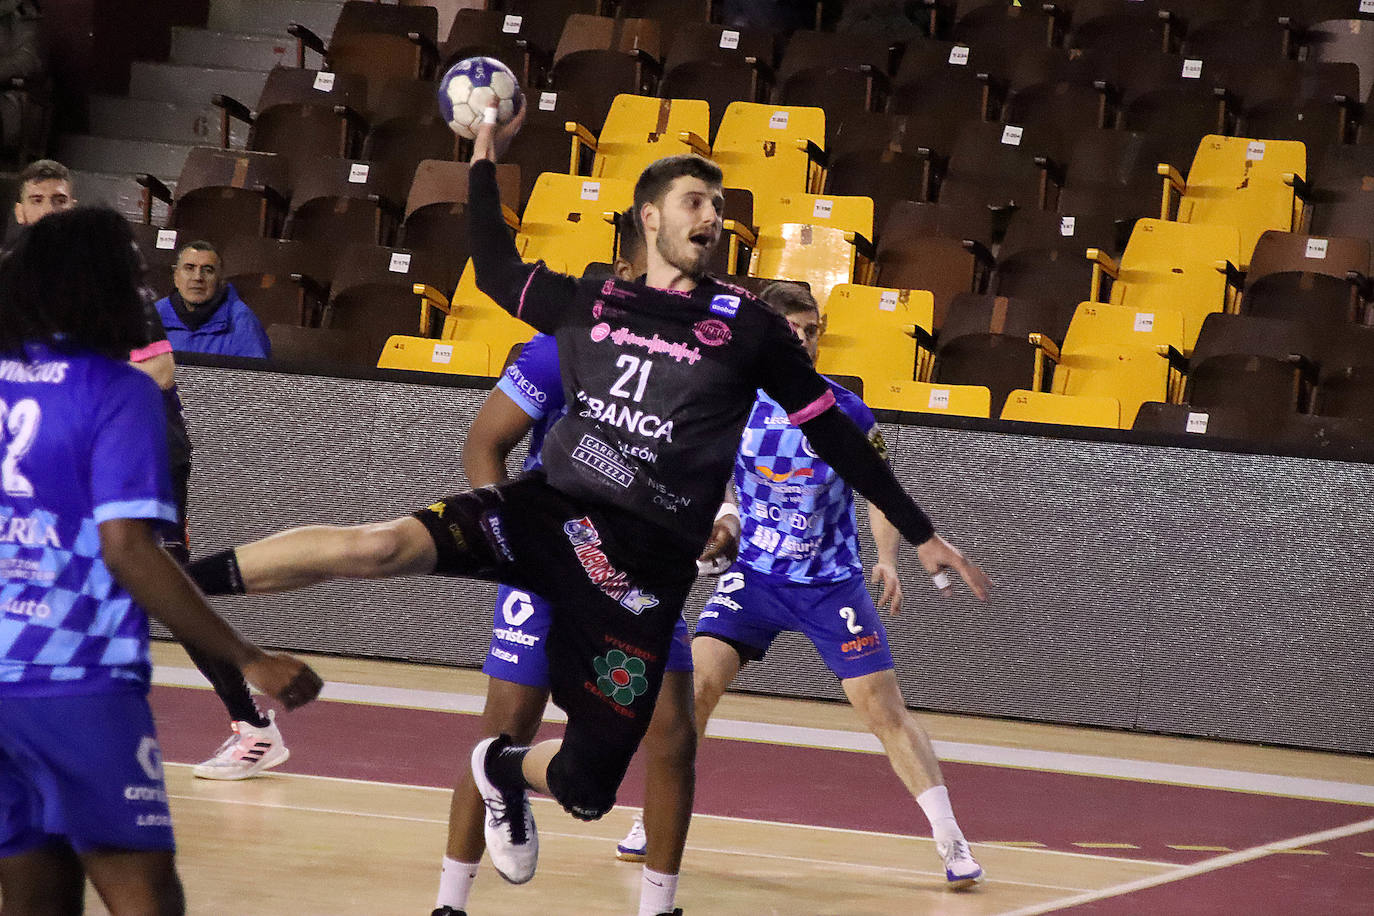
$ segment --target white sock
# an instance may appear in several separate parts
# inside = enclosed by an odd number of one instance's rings
[[[443,860],[438,893],[436,900],[436,907],[446,906],[459,910],[465,909],[470,891],[478,872],[478,863],[462,862],[445,856]]]
[[[673,908],[678,880],[678,874],[662,874],[645,867],[642,872],[640,906],[638,916],[657,916],[664,913],[669,913]]]
[[[963,835],[954,816],[947,789],[944,785],[936,785],[920,794],[916,799],[929,821],[936,841],[949,840]]]

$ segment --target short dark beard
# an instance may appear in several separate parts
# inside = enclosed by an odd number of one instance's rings
[[[700,264],[688,267],[678,262],[665,244],[664,236],[660,234],[655,238],[655,247],[662,258],[671,266],[679,271],[685,276],[698,280],[706,274],[706,268],[709,263],[709,250],[706,256],[700,259]]]

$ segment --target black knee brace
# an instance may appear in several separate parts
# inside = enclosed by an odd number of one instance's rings
[[[578,739],[575,734],[567,733],[560,751],[550,761],[547,773],[547,780],[551,793],[570,815],[581,820],[590,821],[598,820],[614,807],[618,788],[625,774],[633,748],[625,755],[622,763],[616,750]]]

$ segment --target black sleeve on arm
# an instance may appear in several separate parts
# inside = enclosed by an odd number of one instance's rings
[[[848,483],[877,507],[909,542],[919,545],[934,535],[932,522],[900,485],[889,466],[865,434],[838,406],[828,383],[815,370],[800,344],[782,319],[776,316],[765,315],[756,363],[760,370],[759,386],[787,410],[792,421],[799,425],[818,457],[827,463]]]
[[[494,163],[482,158],[472,163],[469,170],[469,191],[468,212],[471,253],[478,288],[505,310],[543,332],[551,333],[556,329],[560,314],[572,304],[577,283],[573,278],[551,271],[541,263],[529,264],[522,261],[503,217]]]
[[[874,504],[911,544],[919,545],[934,535],[934,528],[928,516],[907,494],[868,438],[838,406],[833,405],[799,425],[817,455],[828,464],[850,485]]]

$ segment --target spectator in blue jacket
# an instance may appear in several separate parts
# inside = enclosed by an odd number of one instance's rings
[[[232,284],[223,283],[221,259],[215,247],[209,242],[193,241],[180,250],[174,271],[174,293],[157,302],[157,308],[174,351],[260,358],[270,357],[270,344],[262,325],[249,307],[240,299]]]

